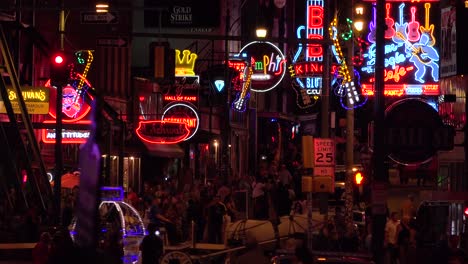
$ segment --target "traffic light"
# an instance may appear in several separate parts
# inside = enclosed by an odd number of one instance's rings
[[[54,52],[51,58],[51,62],[50,73],[51,84],[54,86],[62,86],[66,85],[69,79],[70,75],[70,71],[69,66],[71,62],[68,56],[62,51],[56,51],[58,52]]]
[[[354,177],[354,181],[356,185],[361,186],[364,180],[364,174],[363,176],[362,172],[358,171],[356,173],[355,171]]]
[[[468,206],[465,206],[464,211],[465,218],[466,217],[468,217]]]

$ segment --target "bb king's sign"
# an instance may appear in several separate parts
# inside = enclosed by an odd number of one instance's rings
[[[149,143],[160,144],[173,144],[177,143],[186,139],[190,132],[190,131],[185,123],[156,120],[152,121],[140,121],[137,130],[136,128],[136,133],[140,139],[144,141]]]

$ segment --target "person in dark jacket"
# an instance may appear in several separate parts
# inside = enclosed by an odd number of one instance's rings
[[[142,264],[159,264],[160,259],[163,253],[163,242],[161,238],[156,234],[157,229],[157,225],[153,223],[150,223],[147,228],[148,234],[144,237],[142,242],[140,245],[140,250],[142,253]]]

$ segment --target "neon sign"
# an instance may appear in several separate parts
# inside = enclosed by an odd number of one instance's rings
[[[62,129],[62,144],[81,144],[86,142],[90,135],[90,130],[84,129],[70,130],[72,129]],[[55,129],[42,129],[41,138],[44,143],[49,144],[56,144],[56,134]],[[88,120],[84,120],[82,121],[77,121],[76,124],[81,124],[84,126],[89,126],[92,122]],[[55,121],[49,120],[44,122],[44,124],[55,124]]]
[[[193,53],[189,50],[183,50],[182,53],[182,58],[180,57],[181,53],[181,51],[177,49],[175,51],[175,75],[178,76],[195,76],[194,67],[195,69],[195,63],[197,58],[197,54]]]
[[[159,144],[174,144],[185,140],[190,133],[190,131],[185,123],[157,120],[151,121],[140,121],[136,130],[135,130],[138,137],[142,140],[148,143]]]
[[[245,69],[246,73],[244,73],[245,79],[242,90],[237,94],[235,101],[233,101],[232,105],[232,109],[239,112],[243,112],[246,110],[248,101],[250,97],[250,93],[249,91],[251,84],[252,79],[252,75],[253,71],[251,66],[250,68],[250,66]]]
[[[49,111],[49,88],[43,87],[30,87],[22,86],[21,91],[27,110],[29,114],[47,114]],[[8,86],[7,88],[7,94],[12,106],[14,114],[20,114],[21,112],[16,92]],[[0,95],[0,113],[7,113],[3,100]]]
[[[385,96],[395,97],[408,96],[417,96],[421,95],[432,96],[437,96],[440,94],[439,85],[437,84],[426,84],[428,85],[420,84],[397,84],[399,85],[386,84],[384,92]],[[361,85],[362,93],[369,96],[374,96],[374,85],[368,83]]]
[[[167,101],[183,101],[194,102],[198,101],[198,100],[197,96],[191,96],[185,95],[187,96],[179,95],[164,95],[164,100]]]
[[[236,57],[248,60],[250,63],[253,72],[251,78],[251,90],[255,92],[266,92],[275,88],[282,80],[286,72],[286,59],[282,52],[276,46],[269,42],[253,41],[244,46]]]
[[[330,37],[333,42],[332,50],[335,57],[340,66],[337,72],[342,78],[342,79],[338,84],[335,94],[340,97],[340,101],[343,108],[348,109],[353,109],[361,106],[366,103],[367,97],[361,99],[361,94],[358,93],[353,72],[352,76],[349,70],[348,66],[342,51],[340,42],[338,38],[338,25],[336,16],[331,23],[329,30]],[[350,36],[349,31],[340,35],[344,39],[350,39],[352,36],[352,31]],[[342,102],[345,98],[346,102]],[[347,19],[349,25],[349,19]]]
[[[173,103],[165,107],[161,120],[164,121],[178,122],[186,124],[188,129],[189,129],[189,133],[186,138],[181,140],[187,140],[193,137],[198,130],[199,126],[199,117],[196,111],[194,106],[189,103]]]
[[[323,48],[321,44],[311,44],[305,45],[299,42],[296,52],[293,57],[292,61],[294,74],[293,82],[292,86],[296,93],[297,97],[297,104],[299,108],[304,109],[313,106],[316,102],[316,100],[321,93],[323,67],[322,63],[323,59]],[[324,26],[324,0],[306,0],[306,23],[297,28],[296,33],[298,39],[311,39],[322,40],[324,32],[323,26]],[[313,95],[311,97],[306,95]],[[301,91],[302,88],[305,92]]]
[[[386,93],[390,96],[413,95],[437,95],[438,90],[439,72],[439,54],[434,33],[434,24],[431,24],[431,10],[438,10],[438,8],[430,5],[437,5],[426,2],[422,4],[412,2],[409,4],[402,2],[398,5],[391,3],[386,3],[386,15],[385,20],[387,28],[385,32],[385,36],[386,42],[385,46],[384,75],[385,86],[392,85]],[[374,11],[366,38],[372,43],[364,53],[362,65],[360,69],[363,80],[369,88],[374,81],[375,61],[375,20],[376,12]],[[363,89],[363,92],[368,95],[374,94],[370,89]],[[429,87],[438,87],[433,89],[425,89]]]

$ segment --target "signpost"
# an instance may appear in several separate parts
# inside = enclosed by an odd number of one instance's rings
[[[126,47],[128,43],[128,41],[126,38],[118,37],[104,37],[106,38],[101,38],[97,39],[97,46],[118,47]]]
[[[80,13],[80,18],[81,24],[117,24],[118,22],[118,16],[116,12],[98,13],[94,11],[86,11]]]

